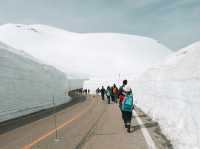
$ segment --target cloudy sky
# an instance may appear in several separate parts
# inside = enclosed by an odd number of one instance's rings
[[[33,24],[44,24],[62,28],[75,32],[112,32],[132,34],[147,36],[156,39],[170,48],[175,50],[181,48],[194,42],[200,40],[200,0],[0,0],[0,24],[10,23]]]

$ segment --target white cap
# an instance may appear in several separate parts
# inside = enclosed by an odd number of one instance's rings
[[[131,87],[129,86],[125,86],[124,90],[126,91],[124,92],[130,92],[131,91]]]

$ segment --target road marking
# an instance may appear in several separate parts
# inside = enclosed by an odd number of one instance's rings
[[[142,127],[141,130],[147,144],[148,148],[149,149],[157,149],[157,148],[153,140],[152,139],[152,138],[149,133],[147,129],[145,128],[147,127]],[[137,113],[134,111],[133,110],[134,116],[135,114],[136,119],[140,126],[143,126],[143,122],[142,121],[139,117]]]
[[[93,101],[88,107],[88,108],[84,110],[69,120],[65,121],[64,123],[60,125],[56,128],[55,128],[44,134],[29,144],[28,144],[21,148],[22,149],[29,149],[35,145],[36,144],[37,144],[48,137],[53,134],[57,131],[63,128],[80,117],[90,109],[90,107],[92,107],[94,103],[94,99],[92,99]]]

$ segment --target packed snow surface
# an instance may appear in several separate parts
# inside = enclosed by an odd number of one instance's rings
[[[190,46],[185,48],[170,56],[167,59],[163,64],[146,71],[134,85],[135,91],[135,99],[137,99],[138,104],[143,110],[149,114],[156,120],[160,123],[162,129],[172,142],[175,148],[180,149],[200,149],[200,41]]]
[[[65,72],[90,74],[90,76],[97,77],[112,77],[117,75],[120,73],[136,75],[142,72],[148,68],[154,63],[158,62],[172,52],[170,50],[153,39],[140,36],[128,35],[123,34],[105,33],[74,33],[52,27],[44,25],[31,25],[11,24],[8,24],[0,26],[0,40],[9,45],[15,48],[23,50],[40,60],[48,64],[53,65]]]

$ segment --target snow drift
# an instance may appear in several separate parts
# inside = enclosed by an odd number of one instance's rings
[[[64,93],[72,89],[79,88],[83,86],[83,81],[75,79],[67,79],[66,74],[60,71],[53,67],[42,64],[37,61],[31,56],[23,52],[23,53],[8,46],[0,42],[0,104],[0,122],[17,117],[41,110],[42,109],[48,108],[53,106],[53,95],[56,104],[62,104],[67,102],[71,99],[69,97],[64,95]],[[72,87],[69,82],[74,85]]]
[[[52,27],[47,26],[43,25],[31,25],[11,24],[8,24],[0,26],[0,40],[11,46],[25,51],[31,55],[48,64],[52,65],[61,70],[68,73],[80,73],[89,74],[89,76],[97,77],[107,77],[111,78],[116,77],[119,73],[132,75],[134,76],[139,74],[148,68],[153,64],[161,60],[166,56],[172,52],[170,50],[153,39],[140,36],[129,35],[109,33],[74,33]]]
[[[117,81],[119,72],[123,77],[128,76],[128,78],[134,77],[140,74],[145,70],[168,55],[172,53],[169,49],[159,43],[155,40],[149,38],[138,36],[120,34],[106,33],[102,33],[84,34],[74,33],[43,25],[31,25],[11,24],[8,24],[0,26],[0,41],[16,49],[20,49],[22,51],[10,51],[11,48],[1,49],[2,54],[6,54],[6,58],[1,59],[0,65],[3,65],[6,61],[6,66],[0,68],[5,77],[10,76],[10,82],[5,85],[5,81],[0,82],[0,83],[4,83],[1,87],[1,92],[5,92],[1,98],[3,105],[13,105],[17,104],[20,107],[14,109],[12,112],[21,109],[20,103],[23,109],[28,109],[37,106],[44,108],[44,104],[51,104],[52,101],[50,97],[54,87],[61,99],[64,88],[71,89],[79,88],[82,86],[83,80],[89,76],[96,79],[86,82],[87,87],[95,88],[100,85],[99,82],[103,77],[105,83],[112,83],[107,80],[112,80]],[[76,74],[79,79],[70,78],[72,79],[65,80],[65,74]],[[6,93],[12,95],[12,100],[7,100]],[[25,87],[28,91],[22,93],[19,89],[23,89]],[[25,99],[32,102],[21,104]],[[33,89],[31,94],[30,83],[33,83]],[[15,92],[21,93],[15,99]],[[2,110],[3,111],[10,108],[5,106]],[[55,68],[47,66],[45,64],[54,66]],[[12,82],[17,83],[12,87]],[[3,75],[0,79],[4,80]],[[57,70],[61,70],[63,73]],[[9,91],[8,88],[12,88]],[[60,101],[66,101],[64,99]],[[26,94],[28,93],[30,97]]]
[[[136,84],[134,84],[135,90],[135,97],[138,101],[138,105],[146,112],[159,122],[164,132],[169,137],[176,149],[200,149],[200,96],[200,41],[194,44],[181,50],[169,57],[167,59],[163,64],[153,68],[144,73]]]

